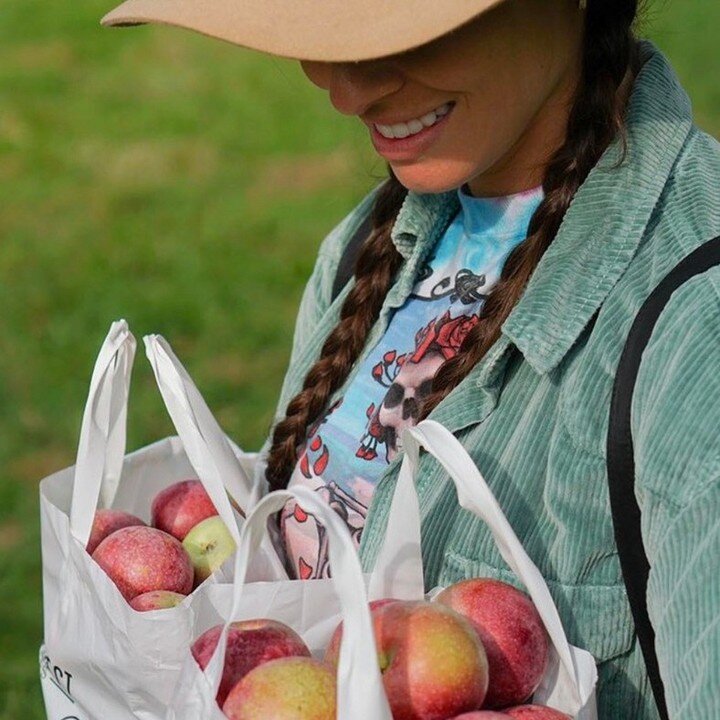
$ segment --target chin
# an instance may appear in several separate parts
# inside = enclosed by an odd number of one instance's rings
[[[393,171],[399,182],[406,188],[411,191],[422,194],[437,194],[454,190],[460,187],[475,175],[477,171],[445,161],[441,162],[427,162],[401,164],[392,164]]]

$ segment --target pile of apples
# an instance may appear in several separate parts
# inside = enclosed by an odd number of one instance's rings
[[[394,720],[570,720],[569,716],[546,706],[525,704],[536,690],[544,674],[548,657],[548,637],[535,607],[526,595],[505,582],[484,578],[464,580],[443,590],[433,601],[376,600],[370,603],[380,670]],[[312,658],[309,650],[294,630],[274,620],[256,619],[232,623],[229,629],[223,674],[216,697],[219,707],[230,720],[336,720],[336,674],[343,624],[335,630],[322,661]],[[222,626],[215,626],[199,637],[192,646],[192,655],[204,671],[218,642]]]
[[[96,512],[86,550],[116,585],[123,596],[136,611],[145,611],[174,607],[217,569],[235,551],[235,543],[199,479],[188,479],[169,486],[156,495],[151,506],[151,528],[139,518],[121,510],[101,509]]]

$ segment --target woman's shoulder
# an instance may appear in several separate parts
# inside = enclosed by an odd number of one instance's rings
[[[693,126],[670,174],[645,230],[643,240],[628,270],[628,275],[633,276],[634,301],[641,303],[666,275],[684,259],[703,245],[720,236],[720,143],[712,136]],[[717,300],[719,290],[717,269],[708,271],[689,283],[702,298],[700,302],[705,312],[720,312]],[[662,313],[664,318],[683,317],[693,312],[687,302],[678,301],[685,291],[680,290]],[[693,316],[693,325],[707,326],[706,320],[699,321],[699,316]]]
[[[720,425],[720,305],[720,266],[716,266],[691,278],[677,289],[661,313],[643,356],[633,397],[633,435],[639,487],[677,507],[683,506],[716,479],[720,469],[720,454],[717,443],[717,429]],[[648,226],[644,244],[634,261],[636,268],[631,274],[646,278],[638,298],[640,303],[676,265],[701,246],[720,235],[720,142],[693,126]]]
[[[372,211],[376,196],[384,183],[380,183],[367,192],[360,200],[329,232],[322,241],[319,250],[319,257],[328,262],[338,264],[348,243],[352,238],[355,232]]]
[[[654,214],[655,234],[670,234],[678,240],[678,247],[674,248],[677,260],[703,243],[720,234],[720,141],[693,125],[682,150],[679,155]]]
[[[328,309],[334,300],[334,287],[339,265],[343,257],[346,247],[367,217],[372,211],[376,195],[381,187],[382,183],[368,191],[357,204],[343,217],[336,224],[321,241],[312,274],[307,284],[305,295],[312,295],[315,316],[323,315]]]

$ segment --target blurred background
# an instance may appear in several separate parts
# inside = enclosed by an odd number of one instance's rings
[[[114,5],[104,0],[75,0],[71,3],[3,0],[0,10],[0,646],[0,720],[40,720],[44,716],[38,681],[37,654],[42,634],[38,483],[44,476],[73,463],[82,411],[95,355],[112,319],[126,317],[137,338],[154,331],[167,336],[226,430],[245,449],[257,449],[266,435],[288,356],[296,307],[320,240],[385,173],[360,123],[337,115],[321,92],[304,79],[296,63],[281,61],[172,28],[100,29],[98,19]],[[720,136],[720,56],[717,49],[720,5],[716,0],[651,1],[640,31],[665,50],[693,100],[698,125]],[[173,433],[143,354],[139,349],[129,413],[129,449]]]

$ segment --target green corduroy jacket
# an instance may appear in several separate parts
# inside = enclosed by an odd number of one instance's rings
[[[490,352],[430,416],[455,433],[485,476],[520,539],[546,579],[572,643],[590,650],[599,666],[598,704],[600,720],[657,718],[622,581],[610,517],[605,460],[605,446],[612,383],[622,346],[639,307],[662,277],[697,246],[720,233],[720,144],[693,124],[690,102],[665,57],[649,42],[643,42],[644,64],[633,89],[628,114],[628,156],[618,169],[619,143],[612,145],[578,191],[557,234]],[[686,720],[720,719],[720,282],[720,267],[688,282],[666,307],[642,363],[634,398],[632,424],[643,535],[651,567],[648,602],[671,717]],[[447,476],[431,457],[422,457],[419,484],[427,588],[478,575],[514,581],[482,523],[459,508]],[[331,303],[332,284],[344,246],[372,205],[375,190],[325,238],[301,304],[290,363],[278,407],[279,419],[334,326],[348,288]],[[408,194],[391,236],[405,260],[365,346],[368,351],[385,331],[391,313],[405,302],[427,254],[459,207],[455,191],[442,194]],[[369,569],[381,540],[399,464],[397,459],[386,471],[377,488],[362,537],[361,558]]]

